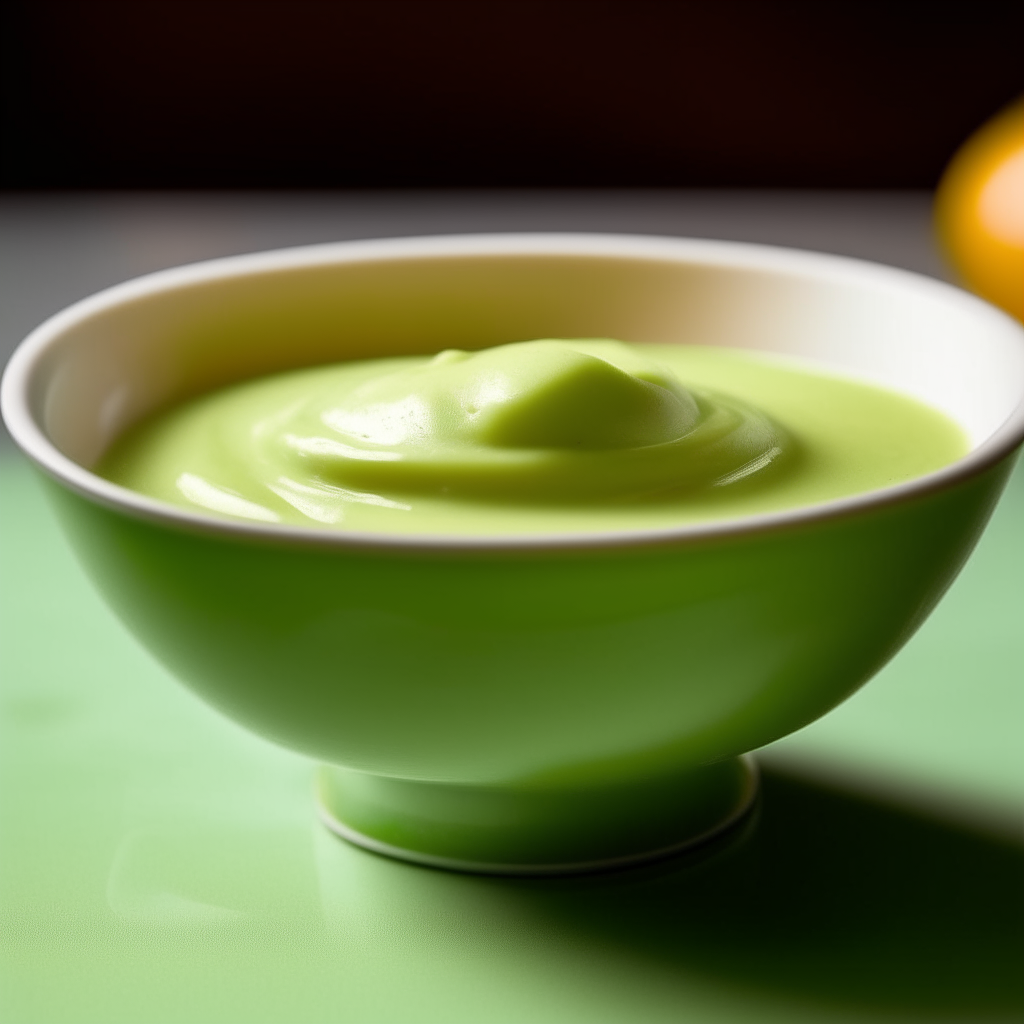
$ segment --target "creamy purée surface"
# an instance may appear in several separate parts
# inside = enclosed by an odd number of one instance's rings
[[[117,440],[95,470],[115,483],[178,506],[234,519],[331,529],[410,534],[493,535],[659,528],[789,509],[884,487],[940,468],[967,452],[965,436],[945,415],[901,394],[749,351],[698,346],[635,346],[601,339],[523,342],[480,351],[338,363],[246,381],[158,413]]]

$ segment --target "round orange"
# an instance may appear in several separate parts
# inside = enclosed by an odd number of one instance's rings
[[[936,218],[940,241],[950,261],[968,288],[1024,321],[1024,98],[988,122],[968,139],[952,160],[941,181],[936,200]]]

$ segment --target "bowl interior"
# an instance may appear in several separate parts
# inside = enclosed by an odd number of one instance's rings
[[[752,348],[808,360],[916,396],[958,421],[976,448],[999,430],[1022,401],[1024,358],[1019,329],[1005,317],[962,292],[911,274],[842,259],[751,246],[679,241],[556,236],[545,238],[474,238],[343,244],[220,260],[141,278],[72,307],[37,331],[22,362],[27,416],[60,453],[87,469],[125,427],[161,407],[222,384],[265,373],[336,360],[485,346],[540,337],[612,337],[640,343],[693,343]]]

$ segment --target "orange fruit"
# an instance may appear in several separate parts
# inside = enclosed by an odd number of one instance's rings
[[[969,289],[1024,321],[1024,99],[1021,99],[988,122],[972,135],[953,158],[940,183],[936,200],[936,219],[940,242],[957,273]]]

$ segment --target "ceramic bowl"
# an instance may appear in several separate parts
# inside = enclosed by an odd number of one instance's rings
[[[696,843],[743,814],[756,789],[747,753],[816,719],[871,677],[909,638],[959,571],[987,520],[1024,434],[1024,344],[1019,326],[993,308],[937,281],[862,262],[758,246],[636,237],[535,235],[450,237],[336,244],[218,260],[150,275],[98,294],[57,315],[24,341],[4,376],[3,409],[13,437],[44,472],[64,527],[98,588],[129,629],[177,676],[212,705],[263,736],[319,760],[321,815],[336,832],[380,852],[438,866],[494,872],[559,872],[626,863]],[[111,440],[146,413],[216,386],[261,374],[323,362],[562,336],[735,346],[776,352],[913,395],[951,416],[970,437],[970,454],[938,472],[829,503],[704,525],[605,533],[483,537],[389,536],[228,521],[162,504],[109,483],[89,471]]]

